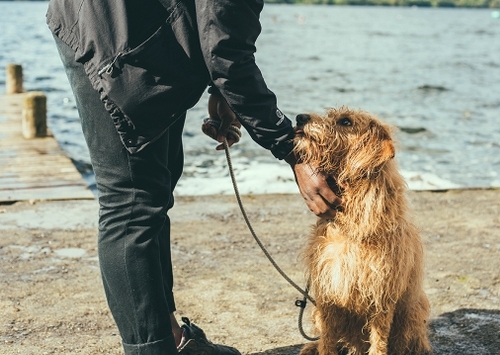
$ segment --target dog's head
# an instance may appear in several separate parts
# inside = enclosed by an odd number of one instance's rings
[[[390,128],[366,112],[341,107],[336,109],[330,109],[325,115],[309,114],[301,114],[297,116],[295,151],[302,160],[318,167],[319,170],[340,182],[356,180],[362,178],[374,178],[382,168],[385,163],[394,157],[395,151]]]

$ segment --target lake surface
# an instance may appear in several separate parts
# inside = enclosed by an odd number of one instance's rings
[[[278,96],[280,107],[291,120],[300,112],[324,112],[326,108],[345,105],[370,111],[399,129],[396,137],[399,142],[398,161],[410,187],[414,189],[437,189],[455,187],[481,187],[500,186],[500,21],[487,9],[453,9],[266,5],[262,17],[263,31],[257,43],[257,61],[269,86]],[[81,132],[74,101],[50,33],[45,24],[46,2],[0,2],[0,68],[11,62],[23,64],[26,90],[42,90],[48,95],[49,125],[61,145],[92,185],[93,179],[87,151]],[[214,150],[215,144],[201,133],[200,124],[206,113],[206,95],[189,113],[184,134],[186,162],[185,172],[177,190],[177,194],[190,195],[232,192],[224,154]],[[271,154],[258,146],[244,133],[244,139],[230,151],[242,193],[298,192],[288,165],[275,160]],[[0,93],[5,91],[5,71],[0,69]]]

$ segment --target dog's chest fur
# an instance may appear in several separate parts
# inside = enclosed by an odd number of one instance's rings
[[[353,199],[347,204],[345,213],[339,213],[335,220],[319,219],[313,229],[307,249],[311,252],[309,265],[315,297],[325,298],[325,302],[348,308],[354,308],[359,310],[378,309],[382,311],[386,308],[387,302],[396,302],[406,288],[412,269],[407,267],[421,257],[417,256],[421,251],[420,241],[414,226],[405,219],[405,210],[393,214],[383,211],[393,209],[394,200],[403,199],[395,204],[405,209],[404,197],[397,194],[377,194],[370,196],[370,192],[365,191],[360,193],[365,199]],[[384,171],[378,178],[383,179]],[[379,210],[373,214],[374,209]]]

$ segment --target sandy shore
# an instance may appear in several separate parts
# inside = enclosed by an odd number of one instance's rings
[[[0,206],[0,354],[122,354],[120,339],[107,307],[101,285],[96,254],[97,202],[87,201],[24,202]],[[211,340],[235,346],[244,354],[297,354],[304,341],[297,329],[298,309],[293,305],[299,294],[282,279],[269,263],[248,232],[233,196],[202,196],[198,197],[179,197],[171,214],[173,222],[173,253],[176,277],[176,291],[179,317],[186,316],[203,328]],[[460,190],[444,192],[411,192],[409,196],[413,206],[416,223],[421,229],[426,249],[426,276],[425,285],[432,307],[431,338],[437,355],[480,354],[500,355],[500,190]],[[303,284],[302,267],[297,257],[315,217],[309,212],[298,195],[257,195],[244,197],[244,202],[255,229],[277,261],[293,279]],[[307,317],[304,324],[310,329]]]

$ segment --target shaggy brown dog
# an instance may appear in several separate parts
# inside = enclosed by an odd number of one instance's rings
[[[427,324],[430,310],[428,300],[423,290],[423,248],[417,229],[410,220],[405,196],[406,184],[399,172],[394,157],[395,151],[390,129],[368,113],[342,108],[329,110],[324,116],[314,114],[297,116],[296,152],[302,161],[314,164],[324,173],[332,177],[332,188],[342,197],[343,203],[334,219],[319,218],[314,228],[305,252],[305,256],[312,293],[316,303],[313,320],[320,336],[319,341],[305,345],[301,351],[301,355],[367,354],[372,355],[416,355],[431,351],[427,335]]]

